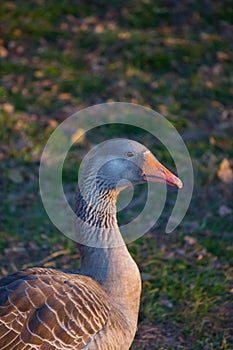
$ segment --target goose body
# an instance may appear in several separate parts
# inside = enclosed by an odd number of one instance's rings
[[[82,350],[129,350],[136,331],[141,289],[141,281],[139,271],[136,264],[130,255],[120,233],[116,218],[116,201],[118,193],[127,186],[129,182],[136,184],[148,181],[169,183],[181,187],[181,181],[158,162],[156,158],[143,145],[131,140],[117,139],[93,151],[84,168],[76,197],[77,231],[77,237],[81,258],[80,271],[70,272],[44,268],[33,268],[11,274],[0,280],[0,350]]]

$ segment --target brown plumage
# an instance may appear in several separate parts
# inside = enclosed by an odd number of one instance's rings
[[[1,350],[15,349],[19,350],[36,348],[49,350],[56,349],[81,349],[93,340],[93,345],[88,349],[104,349],[104,342],[101,347],[97,347],[101,337],[101,333],[111,328],[112,332],[116,331],[120,331],[127,336],[127,325],[121,312],[113,305],[108,296],[99,285],[99,284],[89,277],[60,271],[51,269],[39,268],[34,268],[24,271],[15,273],[0,280],[0,290],[1,300],[5,300],[4,306],[0,307],[0,338]]]
[[[82,350],[128,350],[133,340],[136,331],[141,287],[140,274],[123,241],[117,224],[115,207],[117,195],[122,188],[116,186],[120,178],[124,178],[134,184],[146,182],[145,175],[153,182],[165,182],[181,187],[181,181],[173,175],[158,162],[145,147],[134,141],[121,139],[112,141],[112,148],[96,150],[86,167],[82,190],[85,194],[85,202],[78,191],[76,208],[78,236],[80,240],[79,248],[81,257],[81,263],[80,270],[74,273],[44,268],[34,268],[12,274],[0,280],[0,350]],[[104,153],[107,163],[95,184],[96,166],[99,158]],[[108,158],[109,154],[119,158],[112,160]],[[130,162],[126,159],[130,154]],[[132,153],[135,157],[132,162]],[[82,244],[85,238],[86,245]]]

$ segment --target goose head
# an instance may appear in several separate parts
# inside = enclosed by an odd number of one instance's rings
[[[120,234],[116,234],[118,231],[118,227],[116,215],[116,202],[118,193],[129,186],[146,183],[147,181],[167,184],[181,188],[182,184],[181,180],[173,174],[161,164],[145,146],[135,141],[127,139],[114,139],[101,143],[90,151],[84,159],[80,169],[78,188],[76,196],[76,203],[75,210],[77,218],[77,226],[79,234],[79,242],[88,246],[103,247],[110,247],[122,245],[122,238]]]
[[[82,177],[85,179],[91,175],[95,174],[96,187],[102,190],[112,191],[116,190],[117,193],[129,186],[132,185],[142,184],[148,182],[162,183],[182,188],[182,181],[159,162],[153,154],[143,145],[135,141],[127,139],[114,139],[102,143],[92,150],[85,161],[85,171],[86,175]]]

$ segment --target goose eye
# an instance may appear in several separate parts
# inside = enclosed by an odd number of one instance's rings
[[[135,155],[132,151],[128,151],[126,154],[127,157],[131,158],[135,156]]]

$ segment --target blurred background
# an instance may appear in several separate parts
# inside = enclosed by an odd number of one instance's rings
[[[233,153],[232,72],[233,10],[231,1],[175,1],[130,0],[62,1],[29,0],[25,1],[3,1],[0,6],[1,14],[1,27],[0,48],[1,64],[0,161],[1,180],[0,185],[0,272],[1,276],[20,269],[33,266],[77,268],[79,257],[76,244],[64,237],[51,223],[43,207],[39,194],[38,173],[41,152],[52,131],[72,113],[94,104],[112,101],[131,102],[152,108],[167,117],[181,134],[189,150],[194,165],[195,183],[193,198],[187,215],[175,232],[168,235],[163,232],[175,199],[174,192],[168,191],[167,208],[153,229],[141,239],[128,246],[142,273],[143,289],[138,331],[132,350],[175,349],[203,350],[222,349],[233,349],[233,266],[233,221],[232,217]],[[167,167],[171,164],[165,149],[142,130],[128,126],[113,125],[96,128],[71,149],[64,167],[63,177],[66,193],[71,202],[74,194],[78,165],[85,154],[93,145],[112,137],[129,137],[137,140],[149,147]],[[135,200],[124,213],[120,213],[119,220],[128,220],[140,207],[143,195],[135,193]]]

